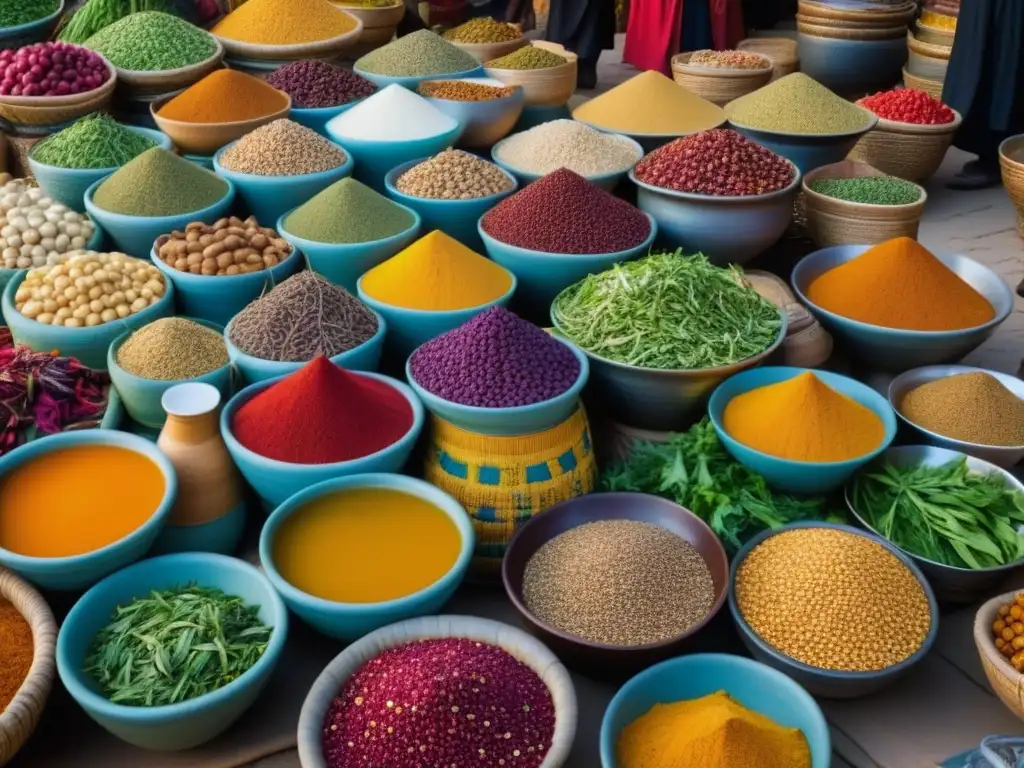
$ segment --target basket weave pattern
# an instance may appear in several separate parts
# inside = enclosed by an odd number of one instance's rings
[[[1024,163],[1006,156],[1001,146],[1000,157],[1000,163],[1002,179],[1005,188],[1018,213],[1017,230],[1019,235],[1024,239]]]
[[[764,54],[772,61],[773,67],[771,80],[775,80],[797,71],[799,67],[798,46],[795,40],[784,38],[749,38],[739,42],[736,47],[737,50]]]
[[[849,159],[865,163],[887,174],[915,182],[922,182],[933,176],[940,166],[953,140],[955,132],[962,122],[957,112],[954,121],[946,126],[919,126],[882,120],[870,131],[861,138],[848,155]]]
[[[1011,592],[991,599],[981,606],[976,615],[973,630],[975,643],[985,675],[998,698],[1019,718],[1024,719],[1024,674],[1018,673],[995,647],[991,627],[997,615],[999,606],[1013,600],[1017,593]]]
[[[674,80],[679,85],[713,103],[722,106],[765,85],[772,79],[773,67],[771,59],[765,54],[759,54],[764,60],[766,65],[764,69],[741,70],[694,66],[688,64],[693,53],[682,53],[672,57],[671,66]]]
[[[903,70],[903,78],[905,87],[924,91],[934,98],[941,100],[943,87],[943,82],[919,77],[910,73],[905,67]]]

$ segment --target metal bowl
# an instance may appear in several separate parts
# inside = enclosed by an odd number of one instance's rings
[[[939,260],[988,300],[995,310],[995,317],[986,323],[972,328],[949,331],[922,331],[887,328],[850,319],[821,308],[807,298],[806,289],[816,277],[857,257],[873,246],[867,245],[842,245],[821,249],[810,254],[798,263],[792,274],[792,285],[798,298],[847,350],[877,369],[901,372],[917,367],[957,361],[972,351],[988,338],[1013,310],[1014,294],[1000,276],[983,264],[960,254],[935,254]]]
[[[987,594],[1016,570],[1024,566],[1024,560],[997,567],[978,570],[947,565],[924,558],[899,547],[901,552],[914,561],[921,569],[940,601],[951,603],[970,603]],[[958,459],[963,453],[934,446],[911,445],[891,448],[879,458],[900,467],[914,464],[937,466]],[[1024,484],[1009,472],[987,461],[967,455],[967,467],[973,471],[984,474],[1001,476],[1009,487],[1024,493]],[[852,503],[849,484],[844,493],[847,506],[860,525],[878,536],[882,535],[871,527]],[[870,466],[861,471],[870,471]]]

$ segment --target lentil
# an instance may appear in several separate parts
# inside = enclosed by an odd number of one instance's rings
[[[705,49],[694,52],[688,61],[688,65],[725,69],[767,69],[771,64],[765,56],[748,52],[733,50],[714,51]]]
[[[160,147],[155,147],[134,158],[109,177],[95,190],[93,198],[96,205],[106,210],[121,214],[145,217],[180,215],[207,208],[222,199],[228,192],[228,185],[213,173]]]
[[[78,120],[66,128],[46,138],[33,146],[30,152],[31,158],[40,163],[61,168],[82,169],[103,169],[120,167],[143,152],[157,145],[155,141],[144,135],[118,123],[106,113],[94,113]]]
[[[387,238],[407,230],[414,225],[415,220],[410,212],[352,178],[345,178],[333,184],[296,209],[284,220],[283,225],[287,232],[304,239],[324,243],[364,243]]]
[[[540,124],[534,128],[508,136],[495,151],[496,159],[518,170],[539,174],[547,174],[562,168],[566,168],[582,176],[587,177],[625,171],[637,162],[636,148],[616,134],[601,132],[573,120],[561,119]]]
[[[545,49],[531,45],[522,47],[513,52],[487,62],[483,65],[490,69],[535,70],[552,68],[564,65],[569,62],[566,58]]]
[[[49,197],[40,189],[21,179],[11,179],[0,174],[0,255],[2,266],[7,269],[37,267],[55,263],[66,253],[84,248],[95,232],[95,225],[87,216],[71,210]]]
[[[931,381],[916,387],[905,394],[899,404],[900,413],[915,424],[949,438],[984,445],[1015,446],[1024,445],[1024,402],[992,375],[979,371],[954,375]]]
[[[482,217],[481,226],[488,235],[506,244],[541,252],[561,254],[584,254],[620,252],[641,245],[651,233],[651,225],[646,216],[633,206],[601,189],[569,170],[561,169],[540,179],[502,201]]]
[[[195,378],[228,365],[229,359],[222,335],[216,331],[185,318],[170,317],[157,320],[132,333],[117,350],[116,363],[126,372],[144,379],[167,381],[181,381]]]
[[[764,642],[800,662],[823,669],[864,672],[881,670],[906,660],[922,646],[933,620],[929,602],[917,578],[895,555],[867,536],[836,529],[812,528],[785,531],[770,537],[752,549],[736,572],[736,601],[742,617]]]
[[[179,271],[198,275],[215,276],[245,274],[275,267],[291,255],[293,248],[272,229],[260,226],[254,216],[244,220],[233,217],[220,219],[211,226],[199,221],[189,223],[183,231],[176,230],[157,239],[156,248],[158,257],[167,265]]]
[[[687,193],[720,196],[747,196],[767,194],[785,188],[791,184],[797,173],[788,161],[765,148],[728,129],[715,129],[675,140],[648,154],[637,165],[634,172],[639,181],[659,187]]]
[[[540,768],[553,739],[556,715],[550,692],[535,671],[499,647],[463,638],[438,638],[418,641],[385,650],[354,673],[330,705],[323,726],[324,758],[328,768],[361,768],[368,765],[401,768],[484,765],[517,768]]]
[[[90,92],[106,83],[111,77],[110,70],[105,62],[93,52],[72,44],[43,42],[16,49],[0,49],[0,95],[21,96],[60,96]]]
[[[520,39],[523,35],[508,23],[498,21],[491,17],[478,17],[470,20],[445,32],[443,36],[446,40],[459,43],[480,44],[506,42]]]
[[[222,154],[219,162],[226,169],[233,172],[266,176],[288,176],[318,173],[338,168],[346,162],[347,156],[343,149],[309,128],[287,119],[282,118],[260,127],[242,137]]]
[[[751,93],[734,100],[725,106],[725,112],[732,123],[745,127],[791,134],[836,134],[851,133],[867,129],[870,119],[869,111],[845,100],[803,73],[797,72],[783,77]]]
[[[343,140],[347,138],[374,142],[403,141],[435,137],[454,130],[458,125],[458,121],[443,112],[421,96],[397,84],[391,84],[333,118],[328,124],[329,131]]]
[[[154,11],[146,11],[128,15],[104,28],[88,39],[84,44],[87,48],[99,52],[116,66],[126,70],[141,71],[172,70],[197,64],[210,58],[217,51],[216,42],[209,33],[173,15]]]
[[[457,101],[487,101],[507,98],[514,95],[520,90],[520,86],[497,86],[461,81],[452,81],[438,80],[422,82],[417,88],[417,92],[424,97]]]
[[[183,122],[205,124],[249,120],[267,116],[285,108],[287,104],[287,96],[258,78],[230,69],[220,69],[211,73],[170,100],[158,110],[162,117]]]
[[[446,150],[404,172],[397,178],[395,185],[400,192],[415,197],[435,199],[474,199],[492,196],[507,191],[513,187],[513,182],[500,168],[469,153],[459,150]]]
[[[997,610],[997,617],[993,622],[992,629],[994,644],[996,648],[1018,672],[1024,672],[1024,593],[1019,593],[1008,602],[999,606]]]
[[[423,388],[444,400],[474,407],[493,408],[519,407],[552,399],[570,389],[579,378],[581,366],[570,348],[541,329],[500,307],[492,307],[461,326],[427,342],[416,350],[409,360],[411,377]]]
[[[710,572],[699,552],[681,536],[653,524],[631,520],[610,520],[580,524],[544,544],[527,562],[523,579],[524,600],[529,611],[541,621],[592,643],[621,646],[635,646],[659,643],[682,634],[709,615],[714,602],[714,587]]]
[[[364,98],[375,92],[376,87],[374,83],[351,71],[319,60],[305,60],[289,64],[273,72],[264,79],[267,84],[290,95],[295,108],[322,108],[344,105]]]
[[[46,17],[56,13],[60,5],[59,0],[7,0],[0,8],[0,29],[20,26]],[[0,713],[4,708],[0,706]]]
[[[419,30],[411,34],[401,37],[363,56],[355,62],[355,68],[360,71],[389,76],[410,76],[443,75],[472,71],[478,67],[478,62],[469,54],[429,30]]]
[[[308,43],[340,37],[356,28],[355,18],[326,0],[247,0],[244,4],[239,5],[213,27],[212,34],[225,38],[249,43],[275,46]]]
[[[873,112],[883,119],[892,121],[916,124],[948,124],[955,120],[955,113],[945,104],[924,91],[901,88],[878,93],[860,99],[857,103]]]
[[[919,188],[913,183],[893,176],[865,176],[853,178],[817,179],[810,184],[810,190],[831,198],[858,203],[880,205],[905,205],[917,202],[921,195]]]
[[[354,348],[371,338],[378,330],[378,318],[368,307],[341,287],[332,284],[314,272],[304,271],[287,279],[268,293],[252,302],[231,321],[228,332],[231,342],[243,352],[257,358],[276,361],[307,362],[319,356],[332,357]]]

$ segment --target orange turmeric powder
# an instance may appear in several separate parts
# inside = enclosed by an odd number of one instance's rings
[[[354,29],[356,25],[355,19],[327,0],[248,0],[221,20],[212,30],[213,35],[250,44],[281,45],[309,43],[338,37]]]
[[[809,371],[781,382],[757,388],[735,397],[727,404],[723,414],[723,428],[733,438],[747,447],[775,456],[796,461],[819,462],[843,461],[863,456],[877,449],[885,438],[885,428],[879,416],[851,398],[834,390]]]
[[[664,704],[660,703],[623,729],[618,741],[618,763],[621,768],[756,768],[811,768],[810,750],[805,735],[798,729],[783,727],[763,715],[743,707],[722,690],[698,699]]]
[[[157,111],[160,116],[168,119],[191,123],[213,123],[232,122],[254,119],[270,115],[284,108],[287,103],[287,96],[258,78],[231,69],[220,69],[209,74],[169,101]]]
[[[808,287],[807,296],[814,304],[843,317],[878,326],[919,331],[941,331],[965,329],[981,325],[993,319],[995,312],[989,301],[912,238],[901,237],[876,245],[856,258],[815,278]]]

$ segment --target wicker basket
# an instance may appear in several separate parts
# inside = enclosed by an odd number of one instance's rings
[[[764,54],[772,61],[773,67],[771,80],[775,80],[797,71],[799,67],[798,46],[796,41],[788,38],[778,37],[767,37],[763,38],[748,38],[739,42],[736,47],[737,50]]]
[[[906,69],[913,76],[925,79],[944,82],[947,72],[949,62],[948,58],[937,58],[926,56],[909,49]]]
[[[835,8],[827,4],[810,0],[798,0],[798,14],[825,20],[845,23],[878,26],[891,26],[902,23],[907,24],[912,20],[917,10],[917,2],[906,2],[890,6],[880,7],[876,10],[863,10]]]
[[[8,570],[0,567],[0,595],[10,600],[30,625],[34,645],[33,660],[26,678],[8,706],[0,715],[0,765],[7,764],[30,737],[42,713],[55,676],[55,651],[57,626],[52,612],[42,596],[27,583]]]
[[[713,103],[723,107],[728,102],[752,92],[765,85],[772,79],[773,66],[770,58],[764,54],[757,54],[764,62],[764,69],[729,69],[689,65],[693,52],[676,54],[670,61],[674,80],[679,85]]]
[[[107,110],[114,95],[114,88],[103,86],[89,99],[73,104],[50,106],[34,106],[18,105],[0,101],[0,118],[6,120],[15,126],[44,126],[65,124],[96,111]]]
[[[999,155],[1003,184],[1018,213],[1018,233],[1024,238],[1024,192],[1024,134],[1010,137],[1003,141],[999,148]]]
[[[997,616],[999,606],[1013,600],[1017,596],[1015,591],[992,598],[982,605],[976,613],[973,630],[974,640],[984,672],[995,694],[1018,718],[1024,719],[1024,674],[1018,673],[1004,656],[996,649],[991,627]]]
[[[906,25],[880,28],[858,29],[843,27],[833,27],[805,22],[797,19],[797,29],[800,34],[808,35],[821,38],[852,41],[881,41],[899,39],[906,35]]]
[[[962,121],[961,115],[955,111],[954,122],[942,125],[918,125],[880,119],[874,128],[862,137],[848,155],[849,159],[865,163],[887,174],[916,182],[922,182],[933,176],[940,166]]]
[[[937,44],[925,41],[915,36],[912,32],[908,31],[907,38],[908,50],[926,57],[940,59],[949,59],[952,51],[952,45]]]
[[[905,87],[924,91],[937,100],[941,100],[944,82],[919,77],[912,74],[904,67],[902,71],[903,75],[903,80]]]
[[[551,68],[527,70],[501,69],[485,67],[486,76],[496,79],[509,86],[520,85],[524,92],[525,106],[561,106],[566,104],[575,91],[577,75],[577,55],[553,44],[543,44],[536,40],[533,45],[553,52],[567,59],[566,64]]]
[[[938,45],[951,48],[953,44],[955,36],[955,31],[951,30],[945,30],[938,28],[924,25],[918,20],[914,26],[915,37],[922,43]]]

